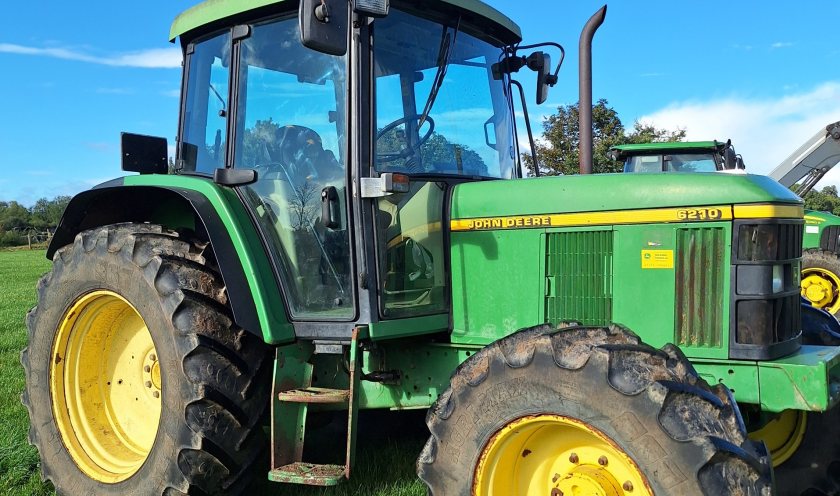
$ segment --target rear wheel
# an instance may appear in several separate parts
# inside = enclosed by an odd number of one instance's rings
[[[779,495],[804,496],[840,496],[840,418],[840,406],[826,412],[809,412],[791,411],[783,412],[776,420],[776,425],[769,424],[759,432],[767,434],[761,438],[766,441],[771,451],[775,445],[782,447],[775,449],[784,455],[778,465],[774,457],[776,486]]]
[[[623,495],[678,494],[682,495],[771,494],[770,463],[763,446],[749,441],[734,401],[725,387],[709,388],[675,346],[668,345],[659,351],[642,344],[636,336],[621,327],[593,328],[574,326],[559,330],[546,325],[519,331],[481,350],[455,370],[449,387],[430,410],[426,419],[431,435],[418,460],[418,474],[434,496],[518,496],[574,494]]]
[[[836,316],[840,313],[840,258],[832,252],[816,249],[808,249],[803,252],[802,258],[801,281],[801,294],[815,307],[820,308]]]
[[[261,424],[268,405],[270,381],[269,351],[262,341],[232,323],[223,282],[207,264],[205,244],[187,242],[177,234],[152,225],[123,224],[86,231],[55,254],[53,269],[38,283],[39,304],[28,314],[29,346],[20,357],[26,373],[26,389],[22,399],[30,415],[29,441],[39,449],[43,477],[53,482],[58,493],[67,495],[182,494],[235,494],[242,491],[255,471],[254,464],[267,445]]]

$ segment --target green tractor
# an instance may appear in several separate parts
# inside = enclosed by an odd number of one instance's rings
[[[173,25],[170,38],[180,40],[185,62],[175,163],[170,171],[165,139],[123,134],[122,169],[139,173],[107,182],[72,198],[47,253],[54,267],[38,284],[38,305],[28,314],[29,346],[22,354],[31,440],[40,453],[42,474],[63,495],[241,494],[255,475],[277,482],[329,486],[351,477],[362,409],[427,409],[428,441],[417,458],[417,475],[435,495],[765,495],[773,493],[772,463],[765,444],[747,438],[747,429],[757,430],[791,470],[775,482],[781,493],[836,494],[840,349],[800,344],[799,275],[803,221],[802,200],[774,181],[758,176],[610,175],[521,179],[513,95],[526,102],[513,75],[526,68],[537,72],[538,104],[557,80],[548,53],[521,44],[520,30],[511,20],[478,0],[353,0],[208,1],[181,14]],[[342,416],[347,440],[341,449],[311,458],[312,415],[326,410]],[[592,36],[605,17],[602,8],[581,33],[581,60],[589,61]],[[591,147],[582,151],[582,168],[591,167]]]
[[[840,217],[827,212],[806,210],[801,277],[801,293],[814,307],[822,309],[836,316],[840,316]],[[690,172],[741,171],[745,168],[742,158],[736,154],[730,142],[707,141],[701,142],[648,143],[615,146],[612,150],[612,157],[623,162],[625,173],[654,172]],[[804,198],[831,169],[840,162],[840,122],[834,122],[824,127],[780,163],[769,175]]]

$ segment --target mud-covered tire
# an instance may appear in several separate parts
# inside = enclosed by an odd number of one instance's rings
[[[836,407],[826,412],[816,413],[808,412],[804,436],[801,443],[791,457],[775,469],[777,494],[788,496],[840,496],[840,407]]]
[[[834,292],[834,296],[829,301],[822,305],[814,305],[827,311],[836,317],[840,317],[840,257],[836,254],[832,252],[815,248],[804,250],[802,256],[801,275],[801,279],[803,287],[803,293],[807,291],[805,287],[808,274],[817,274],[828,284]],[[807,299],[811,300],[807,295],[803,294]]]
[[[579,420],[608,437],[634,461],[656,495],[768,495],[772,493],[770,460],[763,445],[749,441],[739,412],[730,392],[721,386],[710,388],[698,375],[676,346],[667,345],[659,351],[641,343],[636,335],[621,327],[593,328],[574,325],[559,330],[547,325],[525,329],[489,345],[460,365],[453,374],[449,386],[426,415],[431,435],[417,461],[417,472],[432,496],[466,496],[471,494],[477,464],[490,439],[506,426],[528,416],[550,414]],[[520,456],[533,456],[529,449]]]
[[[76,236],[74,243],[56,251],[52,269],[38,284],[38,305],[27,314],[29,345],[20,355],[27,382],[22,398],[30,417],[29,442],[39,449],[43,479],[51,481],[59,494],[71,496],[90,495],[135,495],[240,494],[255,473],[266,474],[267,467],[255,467],[268,445],[261,425],[269,404],[271,358],[268,347],[257,337],[236,326],[229,310],[225,288],[219,275],[207,264],[207,245],[186,240],[178,234],[150,224],[119,224],[85,231]],[[143,320],[155,345],[162,383],[160,421],[147,457],[133,474],[118,482],[104,482],[87,476],[66,447],[51,402],[51,349],[66,312],[85,295],[101,291],[115,294],[131,304]]]

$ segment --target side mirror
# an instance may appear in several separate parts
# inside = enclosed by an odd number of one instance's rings
[[[727,147],[724,151],[724,169],[728,170],[732,170],[738,168],[738,160],[735,152],[732,147]]]
[[[121,150],[122,170],[144,174],[166,174],[168,170],[168,146],[166,138],[156,137],[122,132],[121,137]]]
[[[551,75],[551,62],[550,55],[541,51],[537,51],[527,57],[527,64],[530,69],[537,72],[536,97],[537,106],[543,103],[547,100],[549,86],[550,88],[549,79]]]
[[[736,158],[736,167],[739,169],[745,169],[745,164],[741,156],[739,154]]]
[[[299,19],[301,43],[307,47],[331,55],[342,56],[346,54],[348,41],[348,25],[350,9],[350,3],[346,0],[301,0],[299,8]]]

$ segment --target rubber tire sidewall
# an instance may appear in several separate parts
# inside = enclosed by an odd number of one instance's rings
[[[31,405],[31,421],[41,439],[40,445],[42,462],[53,475],[59,493],[73,496],[86,494],[107,495],[121,495],[161,494],[169,481],[183,480],[183,475],[171,458],[185,446],[192,446],[193,438],[183,416],[188,400],[194,396],[193,386],[182,377],[178,334],[171,321],[173,302],[160,298],[153,282],[148,281],[143,269],[116,253],[108,252],[106,257],[98,256],[107,251],[95,250],[91,253],[73,253],[73,262],[62,265],[60,272],[53,274],[49,290],[43,293],[35,318],[36,331],[29,344],[30,372],[28,392]],[[118,294],[132,304],[146,323],[155,346],[160,364],[162,410],[154,444],[145,462],[136,473],[122,482],[111,484],[95,481],[81,471],[71,457],[64,445],[53,415],[50,388],[50,366],[54,337],[62,318],[73,303],[81,296],[97,290],[108,290]]]
[[[436,455],[436,463],[444,462],[447,467],[461,467],[462,473],[451,474],[452,480],[472,481],[479,457],[490,438],[503,426],[524,416],[548,413],[580,419],[610,437],[635,461],[656,494],[702,495],[696,474],[708,461],[700,447],[671,439],[660,426],[658,420],[661,404],[655,397],[666,394],[654,384],[638,395],[626,395],[608,386],[606,356],[594,352],[587,365],[577,371],[558,368],[551,355],[537,351],[531,364],[521,368],[511,368],[498,359],[491,360],[488,378],[479,386],[462,389],[453,401],[457,401],[452,418],[439,424],[440,443]],[[449,492],[436,496],[453,496]],[[685,473],[689,466],[693,473]],[[536,371],[552,371],[543,374]]]

